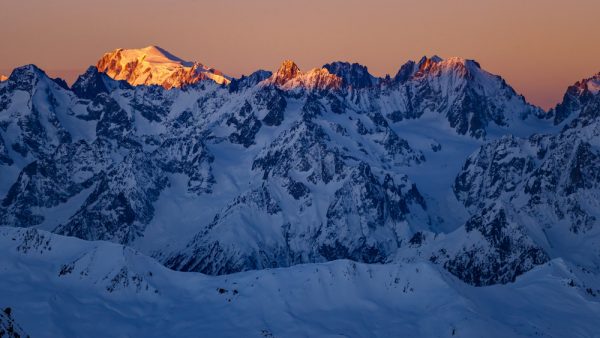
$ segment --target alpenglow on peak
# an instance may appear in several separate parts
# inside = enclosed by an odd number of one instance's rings
[[[201,63],[185,61],[163,49],[156,46],[149,46],[141,49],[124,49],[120,48],[104,54],[96,65],[99,71],[105,73],[112,78],[118,80],[124,80],[133,85],[159,85],[167,89],[174,88],[178,88],[205,80],[210,80],[220,84],[229,84],[230,78],[217,70],[206,66]]]
[[[320,90],[329,89],[339,89],[342,84],[342,78],[330,73],[328,69],[324,68],[315,68],[305,72],[301,71],[297,65],[292,60],[284,60],[277,72],[263,82],[265,85],[275,85],[286,90],[291,90],[297,88],[304,88],[312,90],[316,89]]]

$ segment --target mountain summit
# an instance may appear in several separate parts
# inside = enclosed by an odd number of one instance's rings
[[[97,63],[97,67],[99,71],[105,73],[112,78],[116,80],[124,80],[133,85],[159,85],[167,89],[180,87],[196,83],[203,80],[211,80],[219,84],[228,84],[231,80],[219,71],[208,67],[198,62],[193,62],[185,61],[173,55],[167,51],[157,46],[150,46],[140,49],[117,49],[104,55]]]
[[[0,82],[2,82],[8,80],[8,77],[4,75],[0,75]]]
[[[563,101],[560,103],[548,113],[547,117],[553,119],[554,124],[558,125],[566,120],[576,117],[582,109],[591,102],[597,99],[598,93],[600,93],[600,72],[591,77],[582,80],[569,87],[563,97]]]
[[[342,79],[334,74],[330,73],[328,69],[324,68],[315,68],[305,72],[301,71],[297,65],[292,60],[285,60],[280,67],[278,71],[269,78],[263,82],[266,84],[270,84],[278,86],[283,89],[288,90],[298,88],[317,89],[321,90],[330,89],[339,89],[342,84]]]

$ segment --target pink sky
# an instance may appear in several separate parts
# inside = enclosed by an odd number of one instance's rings
[[[487,70],[502,76],[531,102],[548,109],[560,100],[567,86],[582,78],[590,76],[600,71],[600,47],[596,25],[600,9],[599,0],[484,0],[445,1],[357,0],[314,0],[302,1],[280,0],[229,0],[211,1],[189,0],[130,0],[126,1],[108,0],[101,2],[66,0],[2,0],[0,27],[0,73],[8,73],[14,67],[33,62],[53,75],[70,79],[98,60],[103,53],[118,48],[137,48],[152,44],[160,46],[184,59],[199,61],[235,76],[249,73],[259,68],[275,70],[284,59],[294,59],[302,69],[320,66],[335,59],[366,64],[374,75],[394,74],[403,63],[410,59],[419,59],[422,55],[458,56],[475,59]]]

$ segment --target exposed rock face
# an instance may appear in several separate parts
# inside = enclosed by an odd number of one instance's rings
[[[597,95],[600,90],[600,72],[592,77],[580,81],[569,87],[564,95],[562,102],[549,112],[548,117],[553,119],[554,123],[558,125],[559,124],[571,117],[575,117],[582,109],[592,101],[597,99]]]
[[[540,249],[550,256],[567,257],[578,265],[589,267],[600,265],[600,254],[595,247],[599,244],[596,239],[600,231],[599,221],[600,179],[598,172],[600,165],[600,155],[598,139],[600,135],[600,95],[595,95],[575,105],[570,105],[572,86],[565,96],[568,102],[561,104],[562,109],[573,108],[564,116],[577,116],[560,133],[545,135],[536,134],[527,139],[508,137],[487,144],[469,158],[456,180],[454,188],[456,195],[474,215],[473,220],[480,225],[491,209],[507,210],[500,215],[502,220],[493,224],[514,224],[520,228],[521,235],[508,240],[512,243],[519,241],[519,237],[525,237],[532,247],[522,251],[530,262],[538,261],[545,256],[540,254]]]
[[[108,94],[114,90],[123,89],[131,89],[130,85],[125,81],[114,81],[107,75],[98,71],[98,67],[90,66],[85,73],[79,76],[73,85],[71,89],[78,97],[91,100],[95,99],[98,94],[103,93]]]
[[[342,85],[345,87],[350,87],[356,89],[367,88],[375,85],[380,81],[370,74],[367,67],[357,63],[339,62],[334,62],[329,64],[324,65],[323,68],[328,70],[332,74],[336,75],[342,79]]]
[[[282,64],[275,74],[272,75],[271,79],[271,83],[282,86],[289,81],[301,74],[300,70],[294,62],[290,60],[284,60]]]
[[[15,156],[30,160],[47,155],[52,154],[61,143],[72,141],[72,136],[63,123],[69,120],[77,120],[69,115],[71,111],[70,102],[72,94],[46,75],[43,71],[33,65],[27,65],[14,70],[9,79],[1,84],[0,93],[0,137],[4,146],[0,146],[0,155],[5,163],[14,162]]]
[[[211,80],[219,84],[228,84],[230,79],[217,70],[205,66],[200,63],[183,61],[157,46],[150,46],[142,49],[118,49],[111,52],[107,53],[98,61],[96,66],[99,71],[105,73],[113,79],[126,81],[132,85],[159,85],[167,89],[177,87],[177,88],[196,83],[203,80]]]
[[[437,256],[432,256],[432,260],[443,262],[444,267],[467,283],[478,286],[489,285],[500,283],[514,282],[517,276],[549,261],[549,255],[531,239],[524,227],[508,220],[505,210],[497,205],[489,205],[478,214],[470,218],[465,226],[466,237],[474,242],[471,246],[463,245],[451,257]]]
[[[12,312],[12,308],[7,307],[0,311],[0,337],[13,338],[28,338],[29,336],[24,331],[17,323],[13,317]]]

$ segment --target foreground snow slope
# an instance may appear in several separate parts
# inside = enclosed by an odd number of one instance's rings
[[[137,336],[149,337],[184,336],[239,337],[337,337],[409,336],[418,337],[480,337],[483,331],[488,337],[527,336],[558,337],[590,337],[600,331],[600,305],[595,297],[580,289],[581,277],[592,281],[596,275],[577,276],[559,259],[536,268],[517,279],[516,283],[478,288],[467,285],[427,261],[408,264],[367,265],[343,260],[320,264],[299,265],[288,268],[246,272],[224,276],[211,276],[190,272],[186,273],[169,270],[152,259],[121,245],[105,242],[90,242],[37,230],[1,227],[0,235],[0,307],[12,307],[13,317],[31,337],[114,337]]]

